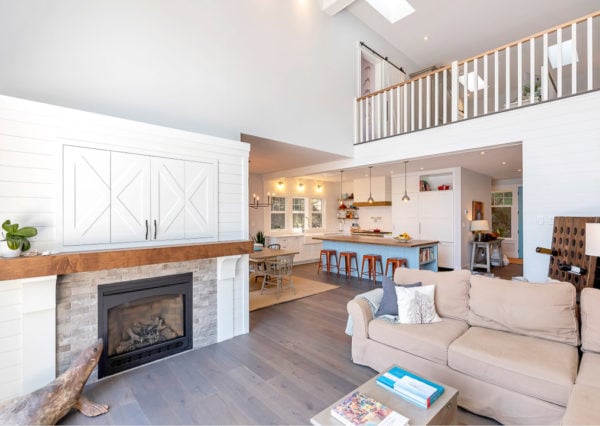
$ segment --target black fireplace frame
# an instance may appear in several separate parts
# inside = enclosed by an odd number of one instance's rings
[[[101,378],[187,350],[193,348],[193,273],[180,274],[134,280],[102,285],[98,286],[98,337],[102,338],[104,345],[102,354],[98,364],[98,377]],[[180,337],[114,356],[108,356],[108,313],[111,308],[143,298],[164,295],[183,295],[184,335]]]

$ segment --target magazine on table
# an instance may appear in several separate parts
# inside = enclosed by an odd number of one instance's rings
[[[438,384],[432,382],[398,367],[393,367],[383,373],[377,378],[376,383],[382,387],[395,393],[414,404],[424,408],[429,408],[439,397],[444,392],[444,388]]]
[[[360,425],[407,426],[409,419],[379,402],[359,391],[356,391],[346,397],[338,404],[331,409],[331,415],[344,424],[349,426]]]

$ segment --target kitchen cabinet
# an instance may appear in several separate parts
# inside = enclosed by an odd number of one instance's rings
[[[439,241],[438,250],[438,266],[453,269],[457,267],[455,263],[455,247],[454,228],[455,214],[453,190],[438,190],[436,186],[447,185],[451,189],[455,183],[453,173],[442,173],[438,175],[417,175],[412,177],[408,186],[410,201],[406,202],[401,201],[404,191],[404,176],[398,176],[395,181],[395,187],[392,197],[393,234],[395,235],[406,232],[414,239],[433,240]],[[418,191],[419,188],[425,189],[423,182],[428,182],[428,188],[435,184],[436,190]]]
[[[63,239],[65,245],[88,244],[104,244],[110,242],[110,207],[111,203],[110,174],[110,151],[69,146],[64,146],[63,153],[63,181],[64,185],[63,196]]]
[[[266,237],[266,245],[274,244],[276,243],[281,245],[281,249],[284,250],[296,251],[299,253],[294,256],[294,263],[298,263],[309,262],[318,260],[322,244],[321,240],[313,240],[312,235],[302,234],[296,235],[284,235],[280,236],[274,235],[270,235]]]
[[[129,153],[105,151],[78,147],[64,147],[64,208],[65,214],[64,235],[65,245],[143,242],[153,240],[173,240],[212,237],[216,235],[217,227],[217,172],[214,164]]]

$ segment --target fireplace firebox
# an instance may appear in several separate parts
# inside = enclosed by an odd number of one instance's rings
[[[181,274],[109,284],[98,286],[98,319],[99,335],[104,341],[103,353],[98,364],[98,377],[100,378],[166,357],[192,348],[192,273]]]

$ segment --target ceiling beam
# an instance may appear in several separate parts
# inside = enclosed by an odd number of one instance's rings
[[[322,0],[322,8],[324,12],[331,16],[336,14],[344,9],[356,0]]]

